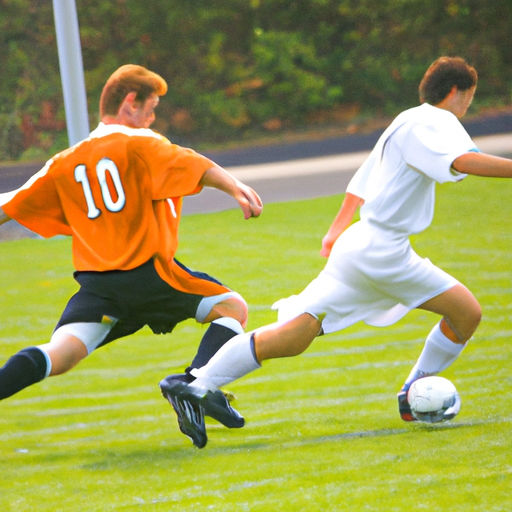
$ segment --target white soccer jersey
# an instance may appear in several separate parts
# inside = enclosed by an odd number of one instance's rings
[[[365,203],[361,209],[361,218],[384,229],[395,230],[408,235],[421,232],[429,226],[433,217],[435,197],[435,184],[460,181],[466,176],[457,172],[451,167],[454,160],[462,154],[478,149],[454,114],[427,104],[407,110],[399,115],[382,135],[371,154],[354,176],[346,191],[364,199]]]
[[[278,302],[279,320],[285,321],[307,311],[321,320],[324,333],[334,332],[360,321],[377,326],[391,325],[413,309],[457,284],[457,280],[414,252],[409,241],[409,235],[424,230],[432,221],[435,196],[435,183],[457,182],[466,176],[452,169],[452,163],[459,155],[478,150],[456,117],[450,112],[426,104],[401,113],[383,134],[372,152],[349,184],[347,191],[366,200],[361,212],[361,220],[345,231],[335,243],[325,268],[300,294]]]

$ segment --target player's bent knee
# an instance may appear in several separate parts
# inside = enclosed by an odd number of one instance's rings
[[[466,316],[465,321],[467,330],[469,334],[468,339],[475,332],[481,321],[482,317],[482,311],[481,307],[478,302],[475,301],[471,308],[466,309]]]
[[[456,330],[459,336],[461,343],[466,343],[473,335],[477,329],[480,323],[482,316],[482,312],[480,307],[479,307],[464,311],[464,317],[456,322]]]
[[[479,310],[474,312],[472,317],[472,321],[474,328],[475,331],[476,329],[480,323],[482,318],[482,312],[480,307]]]
[[[220,316],[227,316],[236,319],[239,323],[244,324],[247,322],[248,316],[248,306],[241,296],[235,296],[219,304],[213,309],[217,309],[219,313],[224,312],[225,314]]]
[[[84,323],[77,323],[65,324],[56,329],[51,338],[50,342],[40,347],[48,356],[51,361],[51,371],[50,375],[54,376],[63,374],[75,367],[79,362],[90,354],[105,338],[108,334],[112,326],[108,324],[82,322]]]
[[[248,317],[248,307],[246,302],[241,295],[235,292],[227,292],[227,293],[215,296],[203,298],[197,309],[196,316],[196,320],[200,323],[208,323],[222,317],[229,317],[236,320],[245,327]]]
[[[63,374],[75,367],[87,354],[83,345],[80,342],[76,343],[68,343],[57,347],[51,345],[51,343],[37,347],[48,356],[50,363],[48,376],[54,376]]]
[[[114,324],[109,322],[107,323],[85,322],[78,322],[76,323],[64,324],[55,331],[52,337],[51,344],[56,345],[61,343],[70,337],[74,338],[83,344],[86,350],[86,355],[91,353],[102,343],[109,333]]]

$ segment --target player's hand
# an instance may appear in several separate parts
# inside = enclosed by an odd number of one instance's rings
[[[250,187],[238,181],[238,192],[235,196],[235,198],[238,202],[243,212],[245,220],[253,217],[258,217],[261,213],[263,208],[263,204],[261,199],[257,193]]]
[[[241,182],[221,167],[215,164],[205,171],[199,183],[201,185],[216,188],[232,196],[239,204],[246,220],[252,217],[258,217],[261,213],[263,206],[262,201],[258,194],[250,187]]]
[[[335,241],[335,239],[333,240],[329,235],[325,235],[322,241],[322,247],[320,251],[320,255],[327,258],[329,257],[333,246]]]

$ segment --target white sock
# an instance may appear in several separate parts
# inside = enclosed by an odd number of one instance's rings
[[[442,371],[451,365],[458,357],[464,348],[466,344],[459,344],[452,341],[443,334],[440,327],[440,323],[436,324],[427,337],[423,350],[418,360],[406,381],[406,385],[421,377],[428,375],[434,375]]]
[[[239,321],[233,318],[229,317],[222,317],[210,322],[213,324],[217,324],[225,327],[231,330],[237,334],[240,334],[244,332],[244,330],[242,326]]]
[[[254,345],[252,339],[252,333],[244,333],[236,336],[229,340],[210,360],[206,365],[197,369],[193,369],[190,373],[197,379],[190,385],[195,388],[215,389],[234,381],[261,367],[254,354]]]

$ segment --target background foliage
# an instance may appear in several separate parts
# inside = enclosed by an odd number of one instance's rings
[[[103,83],[113,70],[127,62],[145,65],[163,75],[172,84],[169,95],[161,104],[158,129],[176,141],[197,144],[249,138],[262,133],[329,124],[350,124],[357,129],[357,119],[367,116],[388,116],[417,102],[417,85],[427,66],[441,54],[461,55],[478,68],[480,79],[477,106],[509,105],[512,91],[512,34],[509,29],[512,7],[510,0],[429,0],[310,0],[214,0],[76,0],[79,20],[91,124],[97,123],[97,105]],[[67,142],[52,5],[48,0],[0,0],[0,159],[33,158],[65,147]]]

